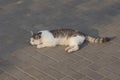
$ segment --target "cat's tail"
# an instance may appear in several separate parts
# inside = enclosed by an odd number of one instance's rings
[[[90,42],[91,43],[99,44],[103,43],[108,42],[114,38],[116,37],[109,38],[111,37],[109,37],[97,38],[89,36],[86,36],[86,40]]]

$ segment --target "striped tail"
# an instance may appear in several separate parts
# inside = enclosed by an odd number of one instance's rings
[[[108,42],[112,39],[108,37],[100,38],[95,38],[90,36],[86,36],[86,40],[90,42],[91,43],[99,44],[103,43]]]

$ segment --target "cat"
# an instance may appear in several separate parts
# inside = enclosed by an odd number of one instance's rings
[[[90,42],[91,43],[97,43],[101,44],[102,43],[108,42],[112,39],[108,37],[100,38],[95,38],[85,34],[79,31],[71,29],[56,29],[54,30],[42,30],[36,33],[33,33],[32,31],[32,37],[30,39],[30,44],[36,46],[38,48],[51,47],[55,47],[57,45],[63,45],[67,46],[65,49],[65,51],[69,53],[79,50],[79,46],[85,42],[85,40]]]

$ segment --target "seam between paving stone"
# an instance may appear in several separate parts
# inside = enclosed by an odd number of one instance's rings
[[[4,71],[6,73],[11,76],[17,80],[20,80],[18,79],[17,78],[17,77],[11,74],[5,70],[1,68],[0,69],[0,70]]]
[[[57,79],[49,74],[41,70],[41,71],[40,70],[40,69],[34,66],[33,67],[37,70],[41,72],[42,71],[42,73],[46,74],[47,75],[55,80],[57,80]]]
[[[39,79],[32,75],[26,72],[22,69],[16,66],[15,66],[17,69],[26,74],[32,78],[36,80],[40,80]]]

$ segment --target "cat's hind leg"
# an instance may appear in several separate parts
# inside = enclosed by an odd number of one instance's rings
[[[85,39],[85,37],[83,36],[78,36],[70,38],[69,43],[69,47],[68,47],[64,50],[67,51],[69,53],[79,50],[79,45],[83,44],[83,43]]]
[[[65,51],[69,53],[79,50],[79,45],[73,45],[75,46],[70,46],[65,49]]]
[[[65,51],[68,52],[68,50],[72,48],[72,46],[69,46],[65,48]]]

